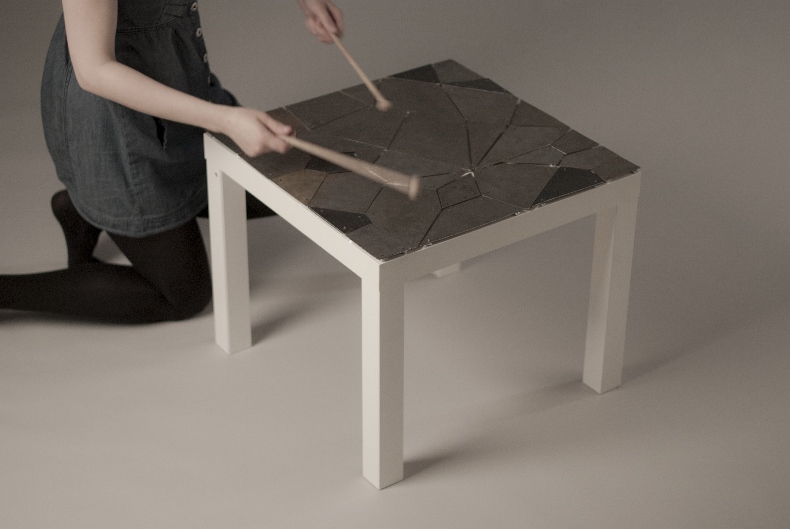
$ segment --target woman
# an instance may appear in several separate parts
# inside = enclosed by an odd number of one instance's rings
[[[52,39],[42,82],[42,114],[46,139],[59,178],[67,188],[52,197],[53,212],[64,230],[69,258],[67,269],[35,274],[0,276],[0,309],[44,311],[106,321],[133,323],[186,319],[200,312],[210,300],[211,288],[207,254],[195,218],[206,211],[205,165],[202,148],[202,130],[227,134],[250,157],[270,151],[285,152],[289,146],[276,136],[293,134],[290,128],[258,110],[237,106],[233,96],[223,89],[210,70],[195,0],[63,0],[63,15]],[[322,42],[332,43],[330,33],[342,35],[342,12],[328,0],[298,0],[309,30]],[[104,229],[131,263],[131,267],[102,263],[91,257],[99,235]],[[254,199],[248,201],[248,215],[260,216],[272,213]]]

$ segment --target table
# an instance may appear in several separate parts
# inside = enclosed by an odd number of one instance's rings
[[[413,203],[399,193],[295,149],[284,155],[271,153],[250,160],[227,137],[205,134],[209,195],[216,342],[229,354],[251,346],[249,283],[244,191],[249,191],[362,279],[363,475],[379,490],[403,479],[404,284],[425,274],[453,270],[459,263],[589,215],[596,215],[594,249],[583,381],[599,393],[618,387],[621,382],[634,234],[641,175],[637,166],[451,59],[400,73],[375,82],[394,107],[387,113],[378,112],[363,84],[269,112],[276,118],[293,126],[299,137],[350,155],[421,177],[422,192]]]

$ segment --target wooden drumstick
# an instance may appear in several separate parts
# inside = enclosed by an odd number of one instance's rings
[[[382,111],[387,111],[392,107],[392,103],[385,98],[374,84],[370,80],[355,61],[334,33],[328,32],[334,42],[344,55],[350,64],[355,70],[376,100],[376,108]]]
[[[279,135],[277,136],[290,145],[310,154],[321,158],[347,170],[368,178],[407,195],[412,201],[417,198],[420,188],[420,179],[416,176],[409,176],[403,173],[378,165],[373,164],[300,139],[293,136]]]

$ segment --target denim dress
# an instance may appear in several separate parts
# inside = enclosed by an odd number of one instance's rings
[[[61,17],[51,42],[45,65],[41,93],[42,116],[46,141],[59,178],[67,189],[77,210],[90,223],[109,232],[134,237],[152,235],[181,225],[195,217],[207,204],[206,175],[201,129],[152,117],[84,91],[77,83],[70,60],[63,18]],[[168,86],[206,100],[228,105],[237,104],[232,95],[225,91],[210,70],[196,2],[180,0],[118,0],[118,19],[115,46],[116,60]]]

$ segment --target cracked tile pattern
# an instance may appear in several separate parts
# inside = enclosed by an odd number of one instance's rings
[[[536,207],[584,191],[639,171],[638,167],[545,112],[511,94],[505,88],[451,59],[438,63],[417,67],[373,82],[394,105],[388,113],[377,112],[374,100],[364,85],[358,85],[268,112],[275,118],[292,126],[300,138],[360,159],[420,177],[422,189],[417,200],[411,202],[404,195],[293,148],[285,156],[271,152],[247,161],[255,168],[378,260],[385,260],[466,233]],[[217,138],[244,157],[229,138],[217,134]]]

